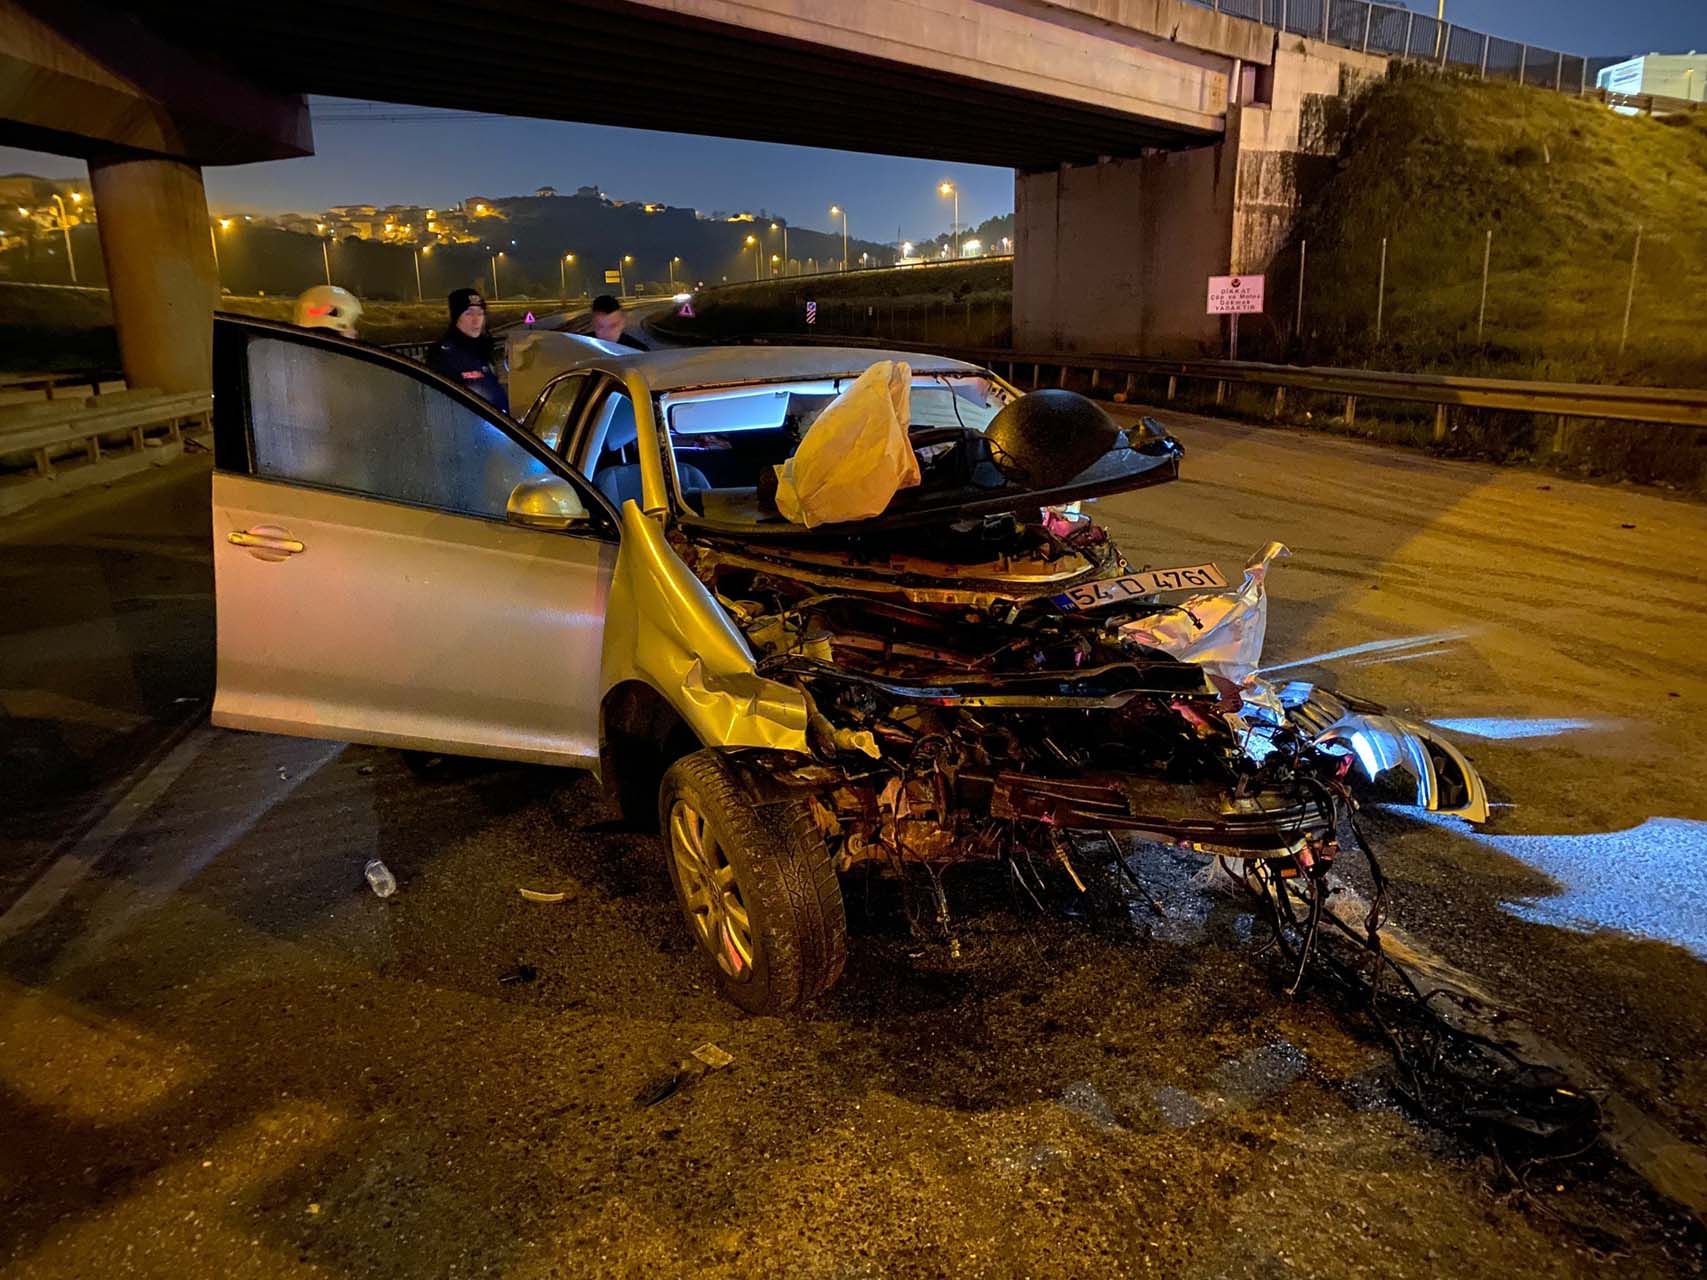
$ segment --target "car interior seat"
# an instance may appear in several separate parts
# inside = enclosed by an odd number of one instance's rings
[[[639,502],[642,498],[642,471],[638,462],[617,461],[599,466],[593,477],[595,487],[619,509],[629,498]],[[623,452],[637,443],[638,436],[636,419],[632,403],[624,396],[616,401],[603,444],[602,458],[632,456]],[[710,482],[702,471],[689,464],[679,462],[677,470],[684,498],[711,488]]]

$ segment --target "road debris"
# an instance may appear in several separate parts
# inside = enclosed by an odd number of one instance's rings
[[[707,1042],[700,1045],[673,1067],[648,1080],[634,1095],[635,1105],[642,1108],[654,1106],[666,1100],[712,1072],[723,1070],[734,1063],[734,1057],[715,1043]]]
[[[498,980],[501,985],[516,985],[530,983],[536,980],[538,976],[538,972],[532,965],[521,964],[500,976]]]
[[[382,860],[375,858],[368,861],[364,868],[364,877],[375,895],[383,899],[392,896],[397,890],[397,882],[391,871]]]
[[[719,1070],[728,1067],[735,1061],[734,1056],[714,1043],[707,1042],[692,1050],[692,1057],[704,1063],[713,1070]]]
[[[570,895],[565,891],[548,891],[532,889],[527,887],[519,887],[518,891],[521,897],[527,901],[539,903],[559,903],[567,900]]]

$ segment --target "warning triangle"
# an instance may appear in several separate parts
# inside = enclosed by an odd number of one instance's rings
[[[535,323],[535,317],[531,310],[526,313],[524,320],[524,323],[531,326]]]
[[[695,313],[690,302],[684,302],[677,313],[679,318],[695,318]]]

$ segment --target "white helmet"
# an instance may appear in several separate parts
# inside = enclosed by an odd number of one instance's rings
[[[348,338],[357,337],[356,326],[362,311],[362,304],[354,295],[341,287],[326,285],[317,285],[303,292],[294,302],[293,323],[299,327],[330,329]]]

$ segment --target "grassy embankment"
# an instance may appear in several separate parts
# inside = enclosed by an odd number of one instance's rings
[[[119,360],[108,295],[104,290],[78,290],[0,283],[0,372],[44,372],[118,369]],[[379,345],[429,340],[445,329],[446,311],[443,301],[419,303],[366,302],[360,326],[362,339]],[[289,320],[293,299],[226,296],[221,303],[222,310],[269,319]],[[492,322],[499,326],[520,319],[531,307],[537,315],[560,309],[556,303],[537,301],[529,303],[494,303],[488,308]]]
[[[1707,334],[1701,298],[1707,295],[1707,115],[1661,119],[1620,116],[1596,104],[1505,84],[1474,84],[1408,76],[1378,86],[1358,104],[1337,172],[1306,208],[1296,238],[1309,240],[1304,353],[1313,359],[1559,380],[1707,386]],[[1293,246],[1273,271],[1270,296],[1284,308],[1296,299],[1297,249]],[[1637,228],[1643,233],[1627,352],[1618,351]],[[1383,338],[1373,338],[1381,238],[1389,252]],[[1493,231],[1485,337],[1476,339],[1483,250]]]

